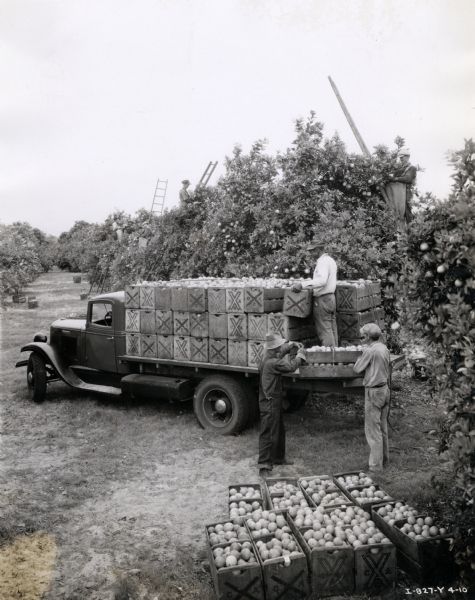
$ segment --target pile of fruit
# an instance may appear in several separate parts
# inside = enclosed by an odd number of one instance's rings
[[[262,498],[260,488],[253,486],[243,486],[236,488],[229,488],[229,502],[237,502],[241,500],[251,499],[253,500]]]
[[[377,514],[381,516],[391,527],[398,521],[404,520],[408,518],[417,516],[418,512],[415,508],[402,502],[396,502],[393,504],[389,503],[382,507],[377,509]]]
[[[284,558],[284,565],[288,566],[290,564],[291,558],[296,557],[303,556],[303,555],[294,536],[291,533],[287,532],[282,534],[282,538],[273,537],[267,541],[260,540],[255,543],[261,559],[265,564],[266,561],[282,557]]]
[[[224,547],[218,547],[212,550],[213,554],[215,565],[218,570],[227,567],[233,567],[235,566],[252,564],[257,562],[251,542],[247,541],[242,543],[236,542]]]
[[[309,480],[303,479],[299,482],[301,486],[307,493],[316,506],[323,506],[349,504],[349,500],[345,497],[335,485],[332,479],[328,479],[317,477]]]
[[[246,520],[247,527],[251,533],[251,536],[255,539],[270,535],[271,534],[280,539],[284,533],[290,532],[290,529],[285,518],[282,514],[278,514],[273,511],[259,509],[252,512],[249,519]]]
[[[356,474],[347,474],[336,477],[336,481],[343,487],[348,489],[348,488],[360,486],[368,486],[374,483],[372,479],[364,472],[360,472]]]
[[[226,522],[224,523],[220,523],[213,525],[207,527],[208,535],[210,543],[213,546],[220,544],[249,541],[250,539],[247,529],[243,526],[232,522]]]
[[[304,507],[309,505],[301,489],[296,485],[290,482],[283,480],[285,481],[278,481],[270,485],[268,489],[269,491],[269,496],[274,510],[287,510],[291,511],[296,509],[296,507]]]
[[[384,501],[391,501],[392,497],[385,492],[374,485],[371,486],[353,490],[349,491],[350,494],[357,504],[363,504],[374,503]]]
[[[422,517],[409,516],[407,519],[407,523],[401,526],[400,530],[407,535],[412,538],[419,541],[434,537],[443,536],[447,534],[446,528],[435,526],[432,517],[426,516],[427,517]]]
[[[245,518],[249,515],[255,510],[261,507],[261,503],[257,500],[251,502],[247,502],[243,500],[237,502],[231,502],[229,505],[229,514],[231,519]]]

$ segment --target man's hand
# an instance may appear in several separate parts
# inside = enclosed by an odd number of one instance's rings
[[[291,291],[294,292],[298,292],[302,291],[303,288],[301,283],[299,282],[295,283],[291,286]]]
[[[301,359],[305,361],[306,359],[306,353],[304,348],[302,346],[298,351],[296,356]]]

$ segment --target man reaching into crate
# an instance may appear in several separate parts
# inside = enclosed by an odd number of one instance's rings
[[[367,442],[370,448],[369,463],[369,470],[373,473],[380,472],[389,460],[388,429],[388,420],[390,393],[388,384],[390,364],[390,353],[385,344],[380,341],[382,331],[376,323],[368,323],[360,329],[364,344],[368,344],[364,349],[362,354],[357,360],[353,368],[357,374],[364,372],[363,383],[365,387],[365,433]]]
[[[299,283],[294,284],[291,288],[293,292],[298,292],[304,287],[309,287],[313,288],[313,320],[317,336],[321,345],[329,347],[334,347],[338,345],[338,338],[336,316],[336,303],[335,292],[337,280],[337,264],[333,258],[324,252],[324,242],[315,242],[306,247],[310,251],[317,250],[319,253],[312,279],[308,281],[303,285]]]
[[[288,342],[277,334],[266,334],[265,351],[264,357],[259,367],[259,400],[260,422],[259,449],[258,467],[260,477],[268,476],[274,465],[290,465],[294,463],[285,459],[285,431],[283,419],[283,410],[282,406],[283,396],[282,374],[294,372],[305,359],[305,351],[299,342]],[[295,347],[299,348],[295,358],[288,357],[289,352]]]

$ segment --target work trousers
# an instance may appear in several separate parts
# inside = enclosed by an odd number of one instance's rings
[[[313,319],[316,332],[319,339],[319,343],[324,346],[331,346],[333,347],[338,345],[338,338],[336,318],[336,303],[335,294],[326,294],[319,297],[313,297]]]
[[[259,468],[271,468],[276,461],[282,461],[285,456],[285,431],[283,417],[282,398],[266,399],[268,398],[259,398],[260,424],[259,447],[259,453],[258,464]]]
[[[365,433],[367,442],[370,448],[369,463],[369,468],[376,471],[380,470],[388,463],[389,459],[388,428],[388,420],[390,393],[388,385],[376,388],[365,387]]]

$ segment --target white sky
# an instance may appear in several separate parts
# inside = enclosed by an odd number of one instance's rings
[[[70,228],[76,220],[101,221],[116,208],[131,213],[142,207],[150,208],[157,176],[170,181],[166,207],[176,206],[180,180],[186,177],[196,184],[209,160],[221,161],[212,182],[217,180],[224,157],[237,141],[247,149],[257,138],[268,138],[270,150],[284,149],[292,142],[294,119],[315,110],[328,136],[338,131],[350,151],[359,150],[326,77],[332,75],[369,148],[380,143],[391,145],[396,134],[404,137],[412,152],[411,161],[425,168],[418,178],[418,188],[445,197],[451,184],[446,152],[462,147],[464,139],[474,136],[475,114],[475,4],[474,0],[171,0],[0,0],[0,221],[26,220],[48,233],[57,234]]]

